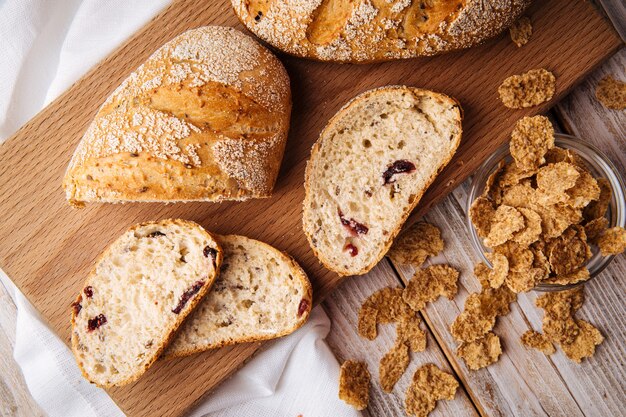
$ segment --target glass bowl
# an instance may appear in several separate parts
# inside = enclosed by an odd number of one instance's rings
[[[612,190],[612,196],[606,216],[609,221],[609,227],[624,227],[626,223],[626,203],[624,193],[624,183],[617,170],[607,157],[596,147],[573,136],[562,134],[555,134],[555,145],[562,148],[574,150],[584,161],[592,174],[595,178],[606,178],[610,183]],[[509,151],[509,143],[507,142],[497,149],[479,168],[473,178],[466,205],[466,220],[470,233],[472,245],[483,261],[490,267],[492,266],[483,253],[492,251],[483,245],[483,243],[469,217],[469,209],[474,200],[483,193],[488,178],[497,168],[499,163],[503,160],[508,163],[512,160]],[[590,275],[589,280],[567,285],[549,284],[539,284],[533,289],[539,291],[558,291],[576,287],[592,279],[603,271],[613,259],[614,256],[603,257],[595,246],[591,246],[593,255],[587,264]]]

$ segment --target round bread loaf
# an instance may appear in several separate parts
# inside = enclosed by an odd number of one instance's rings
[[[293,55],[327,61],[362,63],[433,55],[448,51],[470,47],[496,35],[512,24],[529,4],[531,0],[232,0],[233,7],[240,20],[255,34],[273,46]]]
[[[116,89],[99,110],[73,155],[63,182],[67,198],[72,204],[80,206],[85,202],[163,201],[167,202],[237,200],[270,196],[279,170],[287,136],[291,107],[291,99],[288,75],[279,60],[265,48],[250,37],[232,28],[209,26],[190,30],[173,39],[158,50]]]

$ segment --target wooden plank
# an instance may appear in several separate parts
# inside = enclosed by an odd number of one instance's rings
[[[379,336],[373,342],[362,338],[357,333],[358,311],[364,300],[375,291],[388,286],[396,287],[402,284],[386,259],[366,275],[344,281],[337,290],[331,293],[325,300],[323,305],[332,320],[331,330],[326,340],[340,362],[347,359],[362,360],[366,362],[372,377],[372,388],[370,392],[370,404],[363,414],[367,417],[386,416],[404,416],[404,400],[406,391],[417,368],[428,363],[433,363],[446,371],[454,373],[436,341],[423,323],[421,327],[427,331],[428,343],[427,348],[424,352],[410,353],[411,359],[410,365],[391,393],[385,393],[380,386],[378,370],[380,358],[394,345],[396,333],[394,325],[379,325]],[[478,416],[477,412],[461,384],[453,401],[441,401],[429,417],[445,416]],[[450,303],[450,301],[443,299],[436,303]]]
[[[358,92],[381,85],[400,82],[444,91],[460,99],[466,111],[464,139],[457,157],[425,196],[421,209],[425,210],[466,177],[507,135],[514,119],[546,109],[551,103],[521,111],[505,111],[496,98],[497,85],[508,75],[544,65],[558,76],[557,91],[552,103],[559,99],[589,71],[616,49],[620,43],[612,29],[583,1],[556,0],[549,2],[536,2],[531,11],[536,30],[534,41],[519,50],[504,36],[471,50],[425,59],[363,66],[335,65],[288,58],[284,59],[292,80],[294,107],[291,134],[274,198],[243,203],[163,205],[159,204],[97,205],[78,211],[70,209],[65,202],[59,184],[72,151],[99,105],[124,77],[161,44],[188,28],[208,23],[238,25],[227,1],[180,0],[174,3],[114,54],[89,73],[0,147],[0,212],[2,228],[0,232],[0,265],[65,341],[69,338],[68,308],[98,253],[133,222],[168,217],[182,217],[197,221],[215,232],[245,234],[268,242],[294,255],[312,277],[317,302],[339,283],[338,277],[322,269],[307,245],[300,226],[304,163],[320,129],[337,109]],[[244,345],[157,365],[134,385],[109,391],[115,401],[130,415],[179,415],[229,374],[256,350],[256,345]]]

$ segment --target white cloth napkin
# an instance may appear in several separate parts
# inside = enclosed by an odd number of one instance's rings
[[[0,0],[0,142],[8,137],[94,65],[140,28],[167,4],[167,0]],[[275,342],[224,383],[190,414],[194,417],[205,416],[270,417],[319,417],[333,416],[357,417],[361,415],[337,399],[338,363],[324,340],[330,328],[330,321],[321,308],[316,308],[305,326],[293,334]],[[107,394],[89,383],[82,377],[68,348],[46,325],[38,313],[4,273],[0,270],[0,280],[12,296],[17,307],[15,359],[21,368],[31,394],[45,412],[52,417],[115,417],[124,415]]]

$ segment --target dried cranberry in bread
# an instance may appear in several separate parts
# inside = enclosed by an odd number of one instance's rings
[[[209,293],[200,303],[183,325],[164,353],[165,357],[183,356],[206,350],[233,344],[271,339],[289,334],[304,324],[308,318],[312,304],[312,289],[306,274],[292,258],[267,244],[241,236],[230,235],[217,237],[224,254],[220,275]]]
[[[96,263],[73,306],[72,317],[72,348],[78,364],[87,379],[101,387],[119,386],[134,381],[144,373],[159,356],[185,318],[203,298],[215,280],[222,261],[222,251],[216,240],[200,226],[193,222],[181,220],[165,220],[157,222],[150,222],[133,226],[109,246]]]
[[[498,34],[514,23],[531,1],[526,0],[271,0],[231,0],[236,14],[248,29],[273,46],[293,55],[327,61],[361,63],[433,55],[444,52],[470,47]]]
[[[383,257],[406,219],[436,176],[451,159],[460,143],[462,113],[458,102],[442,94],[406,86],[388,86],[363,93],[344,106],[327,124],[313,148],[306,170],[305,181],[305,197],[303,209],[303,228],[313,250],[321,262],[328,268],[342,275],[357,275],[366,273]]]
[[[73,155],[63,182],[67,198],[72,205],[80,206],[87,202],[166,201],[203,201],[240,200],[270,196],[278,173],[286,141],[290,115],[291,99],[288,75],[279,60],[270,52],[250,37],[232,28],[209,26],[190,30],[173,39],[158,50],[116,89],[99,110]]]

